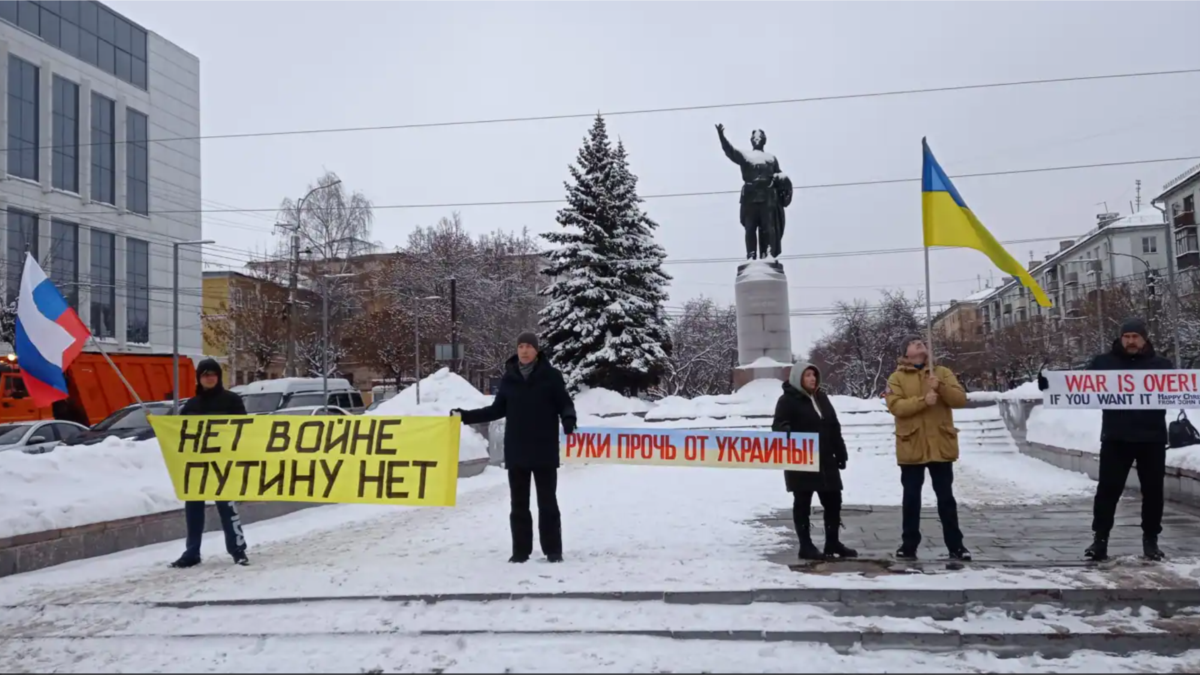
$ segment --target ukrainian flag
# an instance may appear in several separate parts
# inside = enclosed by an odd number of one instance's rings
[[[1025,268],[1007,252],[974,215],[938,163],[925,140],[923,139],[922,204],[925,248],[936,246],[969,248],[985,253],[1000,270],[1015,277],[1031,292],[1038,304],[1044,307],[1052,306],[1051,301]]]

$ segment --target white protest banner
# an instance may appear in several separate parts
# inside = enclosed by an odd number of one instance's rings
[[[1116,371],[1048,371],[1043,373],[1050,387],[1043,392],[1043,402],[1046,407],[1055,408],[1100,409],[1151,409],[1200,408],[1200,370],[1120,370]]]
[[[819,472],[819,436],[811,433],[785,433],[731,429],[706,430],[700,429],[678,429],[580,428],[570,435],[560,434],[561,461],[565,464],[630,464],[689,467],[769,469],[814,472]]]

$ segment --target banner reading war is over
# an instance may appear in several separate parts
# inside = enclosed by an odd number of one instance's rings
[[[237,416],[226,417],[150,416],[151,421],[178,497],[182,501],[270,501],[440,506],[455,505],[461,424],[457,418],[429,417]]]

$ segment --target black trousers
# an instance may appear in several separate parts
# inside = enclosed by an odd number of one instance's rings
[[[1142,495],[1141,523],[1144,536],[1157,536],[1161,533],[1164,504],[1164,484],[1166,448],[1159,444],[1141,444],[1102,442],[1099,459],[1099,476],[1094,503],[1094,518],[1092,528],[1095,533],[1107,537],[1113,526],[1117,506],[1125,487],[1129,472],[1135,462]]]
[[[823,522],[826,534],[832,531],[836,533],[841,521],[842,495],[840,490],[815,492],[823,508]],[[805,490],[793,492],[793,519],[797,534],[802,538],[810,533],[810,524],[811,506],[814,492]]]
[[[235,557],[245,553],[246,545],[237,502],[216,502],[216,507],[223,527],[227,552]],[[185,556],[199,560],[202,540],[205,529],[206,507],[204,501],[190,501],[185,503],[185,515],[187,527],[186,547]]]
[[[901,480],[903,488],[902,515],[902,543],[905,548],[915,550],[921,542],[920,523],[922,496],[925,472],[929,473],[933,489],[937,498],[937,511],[942,525],[944,542],[950,551],[959,550],[963,545],[963,534],[959,528],[957,504],[953,494],[953,462],[933,462],[928,464],[910,465],[901,465]]]
[[[531,487],[536,486],[538,513],[538,533],[543,553],[548,556],[562,554],[561,516],[557,502],[557,468],[537,469],[508,468],[508,475],[511,502],[510,525],[512,535],[513,557],[529,557],[533,552],[533,521],[530,509]]]

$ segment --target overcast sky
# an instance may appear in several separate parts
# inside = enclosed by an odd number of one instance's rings
[[[201,59],[202,133],[219,134],[466,120],[731,103],[1034,79],[1200,67],[1193,37],[1200,23],[1200,3],[990,3],[593,3],[181,2],[109,2],[113,8],[197,55]],[[1199,155],[1195,111],[1200,103],[1200,75],[1176,76],[611,117],[610,133],[624,140],[643,195],[738,189],[739,173],[721,152],[713,126],[720,121],[735,144],[746,147],[753,127],[767,130],[768,146],[797,186],[919,176],[923,135],[949,174]],[[274,209],[329,168],[377,203],[374,238],[389,247],[403,243],[411,229],[450,214],[451,208],[387,209],[387,205],[557,199],[590,119],[207,141],[203,145],[204,208]],[[1001,240],[1077,235],[1089,230],[1104,207],[1128,214],[1136,179],[1142,179],[1145,202],[1192,161],[1053,173],[962,179],[957,187],[986,226]],[[784,255],[915,247],[922,241],[918,184],[798,190],[789,211]],[[671,307],[703,294],[731,303],[736,263],[683,263],[742,254],[736,195],[646,200],[672,273]],[[877,298],[880,287],[923,290],[922,256],[908,253],[787,261],[792,309],[826,308],[841,300]],[[961,298],[978,288],[977,276],[1000,278],[980,253],[950,250],[933,254],[933,301]],[[527,227],[535,233],[554,229],[557,205],[460,207],[466,226],[474,232]],[[204,234],[241,251],[271,246],[272,213],[206,214]],[[828,317],[794,318],[793,345],[801,355],[828,327]],[[1022,262],[1057,247],[1049,241],[1008,247]]]

